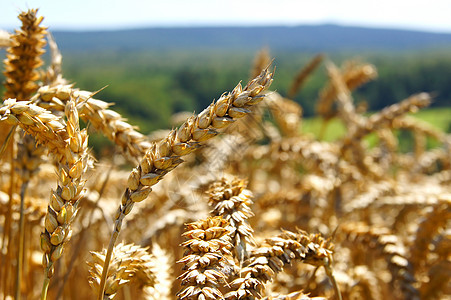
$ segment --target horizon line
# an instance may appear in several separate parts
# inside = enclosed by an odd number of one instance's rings
[[[207,28],[248,28],[271,27],[283,27],[287,28],[304,27],[311,27],[330,26],[350,28],[357,28],[368,29],[418,32],[436,34],[451,34],[451,30],[413,27],[405,26],[400,26],[380,25],[347,23],[330,21],[325,21],[323,22],[315,22],[290,24],[284,23],[255,23],[251,24],[247,23],[224,24],[218,23],[190,23],[168,24],[135,24],[113,25],[113,24],[101,26],[94,25],[85,27],[76,27],[69,25],[47,25],[47,26],[51,32],[102,32],[125,31],[132,30],[155,29]],[[11,32],[18,28],[0,25],[0,30],[4,30]]]

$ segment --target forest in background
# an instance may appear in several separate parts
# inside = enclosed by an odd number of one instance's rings
[[[185,29],[186,34],[177,39],[181,29],[148,29],[105,32],[56,32],[55,37],[64,58],[63,73],[78,88],[91,91],[102,90],[96,97],[115,104],[115,110],[127,117],[145,133],[158,129],[171,127],[170,118],[174,113],[195,109],[197,112],[219,97],[218,91],[228,90],[239,80],[248,81],[255,54],[266,46],[276,66],[273,88],[285,96],[297,72],[319,53],[323,53],[326,59],[340,65],[351,60],[372,63],[380,74],[377,79],[364,85],[354,93],[354,101],[367,103],[369,111],[378,110],[418,92],[431,92],[434,96],[432,107],[451,107],[451,35],[392,30],[368,29],[327,25],[288,28],[197,28]],[[302,105],[304,117],[315,116],[315,103],[321,88],[328,81],[324,64],[309,77],[308,81],[294,99]]]

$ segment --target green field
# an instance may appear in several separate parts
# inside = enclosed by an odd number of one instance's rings
[[[322,118],[316,117],[308,117],[303,119],[302,128],[303,133],[312,135],[316,138],[325,141],[335,141],[340,139],[345,134],[346,130],[345,126],[342,121],[336,118],[330,120],[329,122],[325,123]],[[446,108],[434,108],[424,109],[410,115],[413,117],[430,124],[434,127],[441,131],[449,133],[451,132],[451,107]],[[408,145],[412,143],[410,135],[397,133],[401,143],[400,148],[403,149],[408,149]],[[373,134],[366,136],[365,139],[370,146],[377,144],[377,137]],[[430,139],[428,141],[428,147],[430,148],[438,146],[437,141]]]

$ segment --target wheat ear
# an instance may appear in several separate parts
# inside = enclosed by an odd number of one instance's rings
[[[419,224],[410,249],[410,259],[415,273],[419,273],[426,263],[426,259],[430,251],[429,245],[434,237],[441,228],[446,228],[447,223],[451,217],[451,199],[439,199],[439,201],[436,205],[432,206],[432,211],[423,217]]]
[[[318,235],[310,235],[301,230],[296,233],[288,231],[284,231],[279,236],[266,239],[266,245],[253,251],[249,260],[245,263],[246,267],[242,268],[240,272],[240,278],[235,279],[231,284],[234,290],[225,295],[225,298],[229,300],[242,299],[260,299],[265,283],[273,279],[276,273],[282,271],[284,265],[290,264],[293,259],[298,259],[305,263],[317,266],[326,266],[326,271],[332,259],[332,255],[333,245]],[[336,296],[340,299],[340,293]]]
[[[34,137],[38,143],[46,146],[56,157],[57,161],[66,161],[66,141],[69,137],[64,125],[60,121],[60,119],[48,111],[42,108],[32,104],[28,101],[18,101],[17,103],[15,99],[6,99],[2,107],[0,107],[0,121],[4,121],[12,125],[18,125],[26,132]]]
[[[294,79],[287,95],[288,98],[293,99],[298,92],[306,81],[306,80],[312,73],[320,65],[324,58],[324,54],[318,54],[309,61],[299,72]]]
[[[224,298],[219,289],[219,282],[224,282],[226,277],[223,271],[232,267],[229,262],[224,256],[230,255],[230,250],[233,246],[230,242],[230,227],[227,221],[218,216],[196,222],[187,224],[187,231],[182,235],[189,239],[180,245],[186,248],[185,256],[177,262],[185,264],[185,272],[179,277],[182,281],[182,285],[189,285],[177,294],[178,299],[199,299],[212,300]]]
[[[145,136],[136,130],[135,127],[127,123],[125,119],[118,113],[108,108],[113,104],[92,98],[93,93],[86,91],[81,91],[73,88],[72,85],[62,84],[51,86],[44,86],[40,88],[35,96],[31,99],[34,104],[53,111],[62,111],[66,102],[69,98],[71,93],[78,99],[77,107],[79,107],[79,113],[83,121],[90,122],[95,129],[103,133],[109,139],[119,146],[122,151],[130,158],[138,160],[144,155],[146,150],[150,147],[150,144]]]
[[[16,98],[20,100],[28,100],[38,87],[35,81],[39,79],[39,73],[35,70],[43,64],[40,56],[44,52],[43,47],[46,43],[44,37],[46,28],[39,26],[44,17],[36,17],[37,10],[33,9],[19,14],[19,18],[22,22],[22,26],[20,30],[16,30],[16,32],[11,38],[11,45],[7,50],[7,59],[5,62],[5,70],[4,72],[6,80],[5,85],[6,90],[4,96],[6,98]]]
[[[413,95],[399,103],[397,103],[385,108],[379,112],[370,116],[367,122],[356,127],[349,131],[343,141],[343,150],[347,149],[354,141],[361,141],[364,136],[372,132],[385,127],[391,127],[393,122],[398,118],[410,112],[415,112],[422,108],[426,107],[430,104],[432,99],[428,93],[421,93]]]
[[[63,148],[65,151],[65,159],[60,162],[58,168],[58,185],[56,190],[51,192],[48,212],[45,219],[45,231],[41,233],[41,248],[44,252],[43,261],[43,265],[45,269],[45,276],[41,295],[41,299],[46,299],[48,286],[51,278],[54,272],[54,264],[62,255],[65,244],[70,240],[71,234],[71,224],[77,214],[79,201],[83,197],[85,181],[82,177],[86,171],[91,162],[87,150],[88,137],[86,129],[80,130],[78,112],[75,106],[75,101],[71,99],[66,106],[66,114],[67,120],[66,131],[68,136],[67,145]]]
[[[40,143],[44,144],[48,147],[50,152],[54,153],[58,161],[62,161],[65,160],[65,153],[67,134],[66,130],[57,117],[53,115],[44,109],[31,104],[26,101],[22,101],[18,102],[14,99],[6,99],[2,107],[0,107],[0,121],[16,126],[17,124],[26,132],[30,134]],[[21,191],[22,197],[25,193],[25,191]],[[13,179],[12,173],[10,179]],[[13,166],[10,170],[14,170]],[[9,190],[12,194],[12,189]]]
[[[230,223],[232,229],[231,233],[232,243],[234,246],[234,250],[240,262],[245,261],[243,260],[248,257],[247,244],[255,245],[255,242],[253,238],[253,230],[250,226],[247,221],[248,218],[254,216],[254,215],[250,208],[252,204],[252,192],[246,188],[247,182],[243,180],[236,179],[228,181],[224,178],[211,184],[207,193],[209,196],[209,203],[213,208],[211,215],[221,216]]]
[[[344,70],[340,72],[346,87],[351,92],[359,86],[377,77],[377,71],[375,67],[369,64],[363,64],[359,65],[353,64],[349,64]],[[330,119],[334,114],[332,106],[333,102],[337,96],[338,92],[336,88],[332,83],[332,79],[321,91],[320,95],[317,101],[316,107],[316,111],[322,116],[326,119]]]
[[[362,223],[350,223],[342,225],[341,230],[345,233],[348,240],[355,244],[363,244],[368,251],[372,251],[386,260],[388,268],[392,275],[391,284],[396,287],[397,283],[401,291],[403,292],[406,299],[420,299],[418,290],[414,286],[415,279],[412,272],[412,267],[405,255],[405,249],[398,237],[391,234],[389,230],[385,228],[370,227]]]
[[[141,286],[154,286],[156,279],[155,275],[152,271],[154,257],[147,252],[147,248],[143,248],[132,244],[127,244],[119,243],[114,249],[104,293],[103,299],[113,299],[120,288],[127,284],[133,280],[139,280]],[[106,255],[106,251],[104,250],[101,252],[91,252],[92,259],[88,264],[90,267],[89,274],[90,272],[89,282],[93,287],[97,288],[100,283],[100,278]]]
[[[272,76],[267,67],[261,74],[249,82],[243,89],[239,83],[231,93],[223,94],[218,100],[202,111],[199,115],[190,117],[178,130],[171,131],[167,137],[161,141],[152,145],[147,151],[140,163],[131,173],[128,179],[127,187],[115,218],[115,225],[109,244],[98,295],[98,300],[102,299],[103,291],[111,252],[118,237],[125,216],[130,213],[135,203],[143,201],[151,192],[151,187],[157,183],[169,172],[183,162],[182,157],[194,151],[200,147],[201,143],[219,134],[218,130],[225,128],[238,119],[243,117],[250,113],[249,107],[262,101],[266,97],[263,93],[272,83]]]
[[[338,111],[340,116],[344,121],[347,127],[356,126],[363,126],[365,122],[365,118],[360,115],[356,113],[355,108],[351,94],[351,90],[349,89],[347,84],[342,75],[337,68],[332,62],[327,62],[327,68],[328,74],[330,78],[330,81],[334,90],[338,105]]]
[[[165,250],[161,248],[158,244],[154,243],[152,246],[152,253],[151,270],[155,276],[155,281],[153,285],[148,285],[144,286],[143,291],[144,296],[146,300],[162,300],[171,299],[172,276],[171,272],[172,266],[172,256]]]

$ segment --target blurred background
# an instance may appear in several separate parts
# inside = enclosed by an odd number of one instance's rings
[[[265,0],[253,1],[111,1],[21,1],[3,0],[0,12],[0,29],[11,32],[20,26],[17,16],[22,9],[39,8],[38,14],[44,16],[44,24],[54,36],[63,57],[63,75],[80,89],[94,91],[107,87],[96,97],[116,104],[115,109],[125,116],[144,133],[160,128],[171,128],[171,115],[183,111],[198,111],[242,80],[246,82],[249,78],[255,56],[262,48],[269,52],[277,68],[273,88],[285,96],[295,75],[314,56],[321,53],[338,65],[350,60],[364,61],[374,64],[378,71],[379,78],[358,89],[353,95],[356,102],[364,103],[370,112],[399,101],[416,92],[433,92],[435,100],[431,108],[418,115],[446,131],[450,132],[451,95],[451,2],[444,0],[418,1],[369,1],[346,0],[301,1],[289,0],[269,1]],[[321,88],[328,79],[323,65],[313,74],[294,100],[302,105],[307,123],[315,115],[315,102]]]

